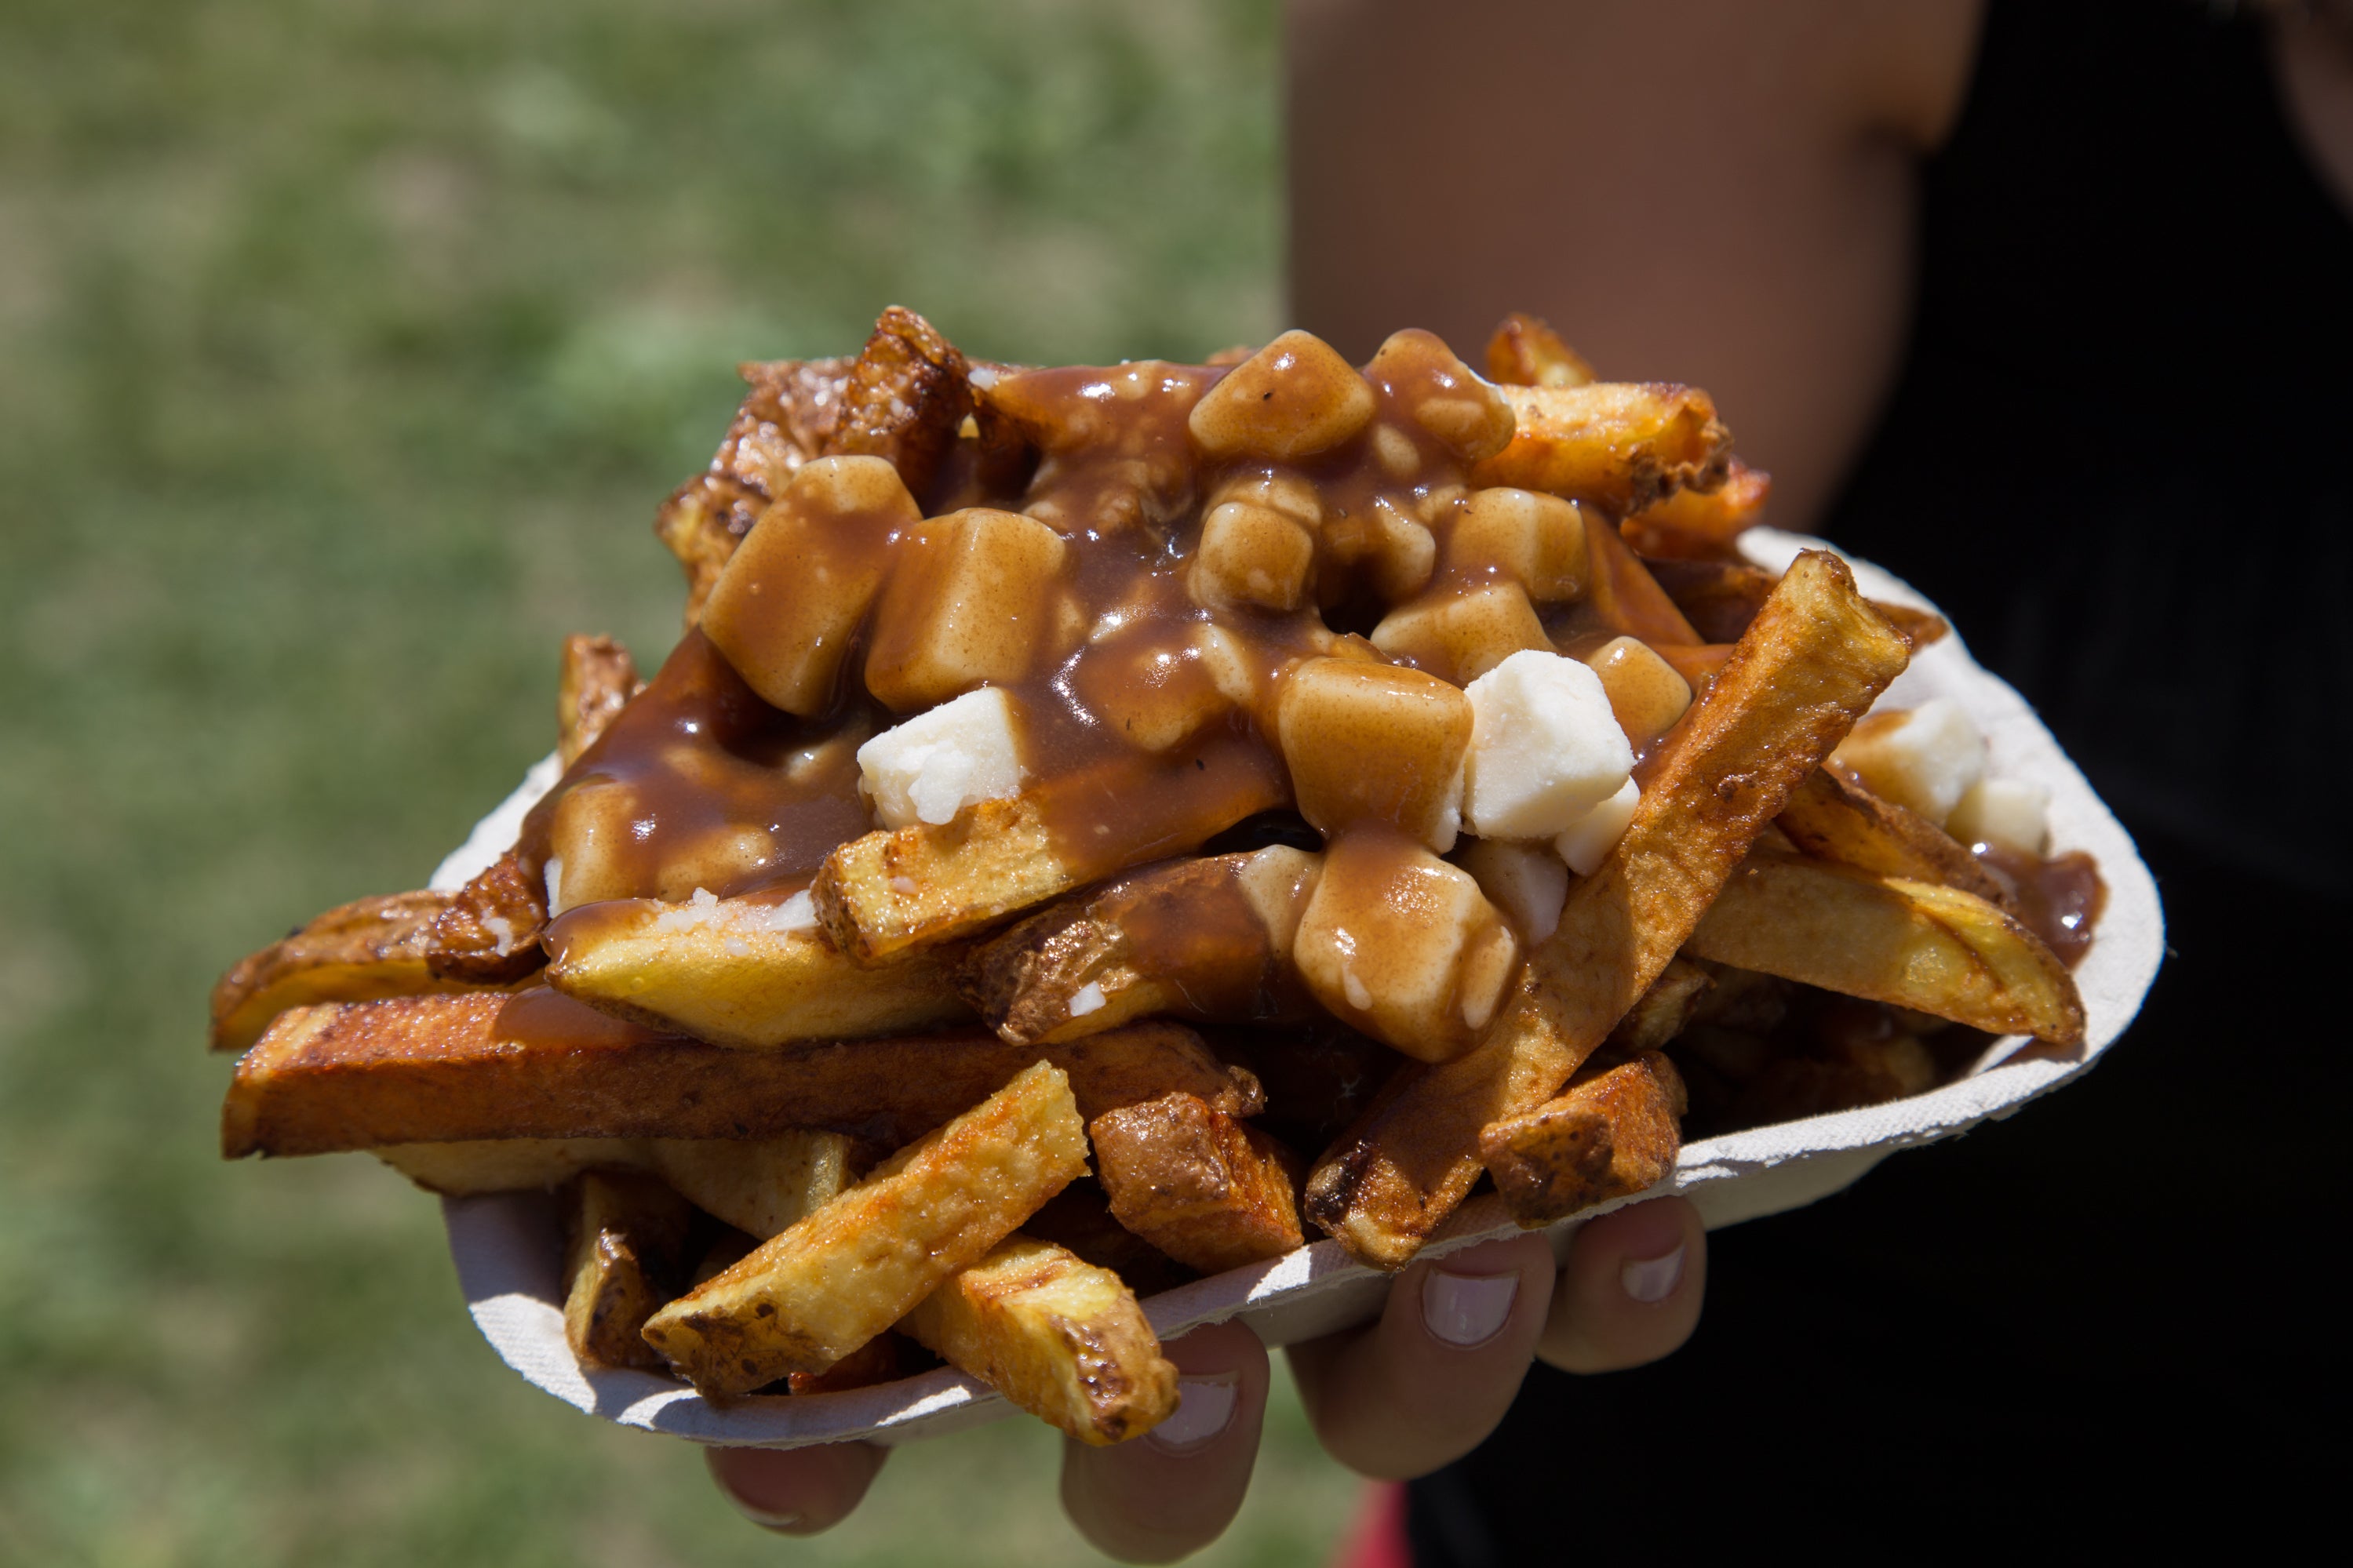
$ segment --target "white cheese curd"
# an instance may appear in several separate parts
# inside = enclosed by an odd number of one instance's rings
[[[1631,745],[1614,715],[1599,676],[1579,660],[1529,648],[1513,654],[1466,689],[1473,711],[1473,730],[1465,769],[1464,826],[1481,838],[1545,838],[1562,833],[1626,785],[1634,761]]]
[[[1003,690],[988,687],[946,701],[868,741],[857,752],[863,787],[883,826],[897,829],[915,823],[945,824],[973,803],[1017,795],[1023,780],[1013,705]]]
[[[1904,712],[1872,715],[1859,723],[1832,754],[1831,762],[1852,770],[1873,793],[1911,809],[1944,826],[1961,798],[1985,776],[1986,751],[1982,735],[1967,712],[1957,703],[1939,697]]]
[[[1474,878],[1485,897],[1513,922],[1528,946],[1548,939],[1557,927],[1567,887],[1568,870],[1556,852],[1545,845],[1494,839],[1478,839],[1459,853],[1458,863]]]
[[[1947,822],[1947,830],[1964,845],[1984,845],[2030,858],[2041,858],[2047,846],[2049,790],[2023,781],[1989,778],[1980,781],[1961,795]]]
[[[1595,807],[1555,839],[1556,849],[1571,870],[1581,876],[1590,876],[1627,830],[1640,801],[1640,790],[1630,777],[1617,793]]]

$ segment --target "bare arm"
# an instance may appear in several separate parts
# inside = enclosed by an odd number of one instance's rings
[[[1713,392],[1745,455],[1775,473],[1775,521],[1801,529],[1815,519],[1863,441],[1899,360],[1910,296],[1915,166],[1947,132],[1965,92],[1978,23],[1978,0],[1485,0],[1474,6],[1433,6],[1403,0],[1292,0],[1289,17],[1291,279],[1296,318],[1352,354],[1366,354],[1391,328],[1423,324],[1472,354],[1503,312],[1522,308],[1547,317],[1605,377],[1690,381]]]

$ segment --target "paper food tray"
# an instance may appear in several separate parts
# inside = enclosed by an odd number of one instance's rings
[[[1997,1040],[1958,1081],[1905,1100],[1715,1137],[1683,1146],[1674,1175],[1644,1196],[1678,1192],[1694,1202],[1712,1229],[1804,1205],[1846,1187],[1891,1152],[1948,1137],[2009,1114],[2088,1068],[2132,1020],[2163,955],[2162,915],[2154,883],[2126,835],[2018,693],[1976,665],[1957,634],[1923,649],[1882,700],[1893,709],[1947,697],[1967,710],[1988,738],[1991,775],[2025,780],[2048,788],[2053,848],[2090,851],[2107,887],[2107,905],[2076,976],[2087,1015],[2084,1046],[2063,1052],[2018,1036]],[[717,1405],[670,1376],[580,1365],[564,1335],[560,1214],[546,1194],[444,1199],[445,1222],[460,1286],[477,1326],[505,1362],[533,1384],[575,1407],[626,1426],[713,1444],[786,1447],[860,1438],[892,1444],[976,1426],[1015,1413],[995,1392],[949,1368],[866,1389],[805,1396],[756,1396]],[[1271,1347],[1353,1326],[1377,1316],[1391,1277],[1354,1261],[1328,1238],[1277,1259],[1229,1271],[1159,1294],[1144,1305],[1164,1340],[1207,1323],[1240,1319]],[[559,776],[552,755],[438,869],[432,887],[455,889],[512,845],[524,814]],[[1425,1248],[1430,1256],[1517,1231],[1492,1193],[1463,1205]],[[1817,541],[1757,528],[1740,541],[1749,559],[1778,572]],[[1865,563],[1853,562],[1859,585],[1867,595],[1933,608],[1904,583]],[[1557,1256],[1582,1221],[1636,1198],[1590,1209],[1547,1230]]]

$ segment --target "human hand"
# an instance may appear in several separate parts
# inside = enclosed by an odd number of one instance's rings
[[[1697,1211],[1683,1198],[1660,1198],[1590,1221],[1576,1234],[1565,1268],[1555,1269],[1546,1241],[1536,1234],[1494,1241],[1409,1266],[1397,1279],[1381,1318],[1365,1327],[1290,1347],[1291,1363],[1314,1430],[1335,1459],[1365,1475],[1394,1479],[1428,1473],[1473,1448],[1505,1414],[1532,1357],[1577,1373],[1620,1370],[1659,1359],[1681,1346],[1697,1323],[1704,1290],[1705,1236]],[[1060,1492],[1064,1509],[1080,1532],[1107,1554],[1134,1563],[1171,1562],[1206,1545],[1224,1531],[1242,1501],[1254,1463],[1269,1381],[1266,1352],[1248,1328],[1229,1323],[1198,1329],[1164,1347],[1181,1374],[1179,1410],[1145,1436],[1107,1449],[1065,1441]],[[753,1521],[786,1534],[817,1534],[855,1510],[888,1452],[871,1444],[848,1444],[786,1451],[712,1447],[707,1456],[721,1490]]]

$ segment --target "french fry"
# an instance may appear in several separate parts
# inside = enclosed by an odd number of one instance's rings
[[[798,1129],[831,1130],[896,1145],[942,1124],[1042,1058],[1066,1069],[1088,1116],[1183,1088],[1232,1115],[1254,1115],[1264,1104],[1256,1079],[1219,1062],[1191,1032],[1176,1024],[1150,1023],[1055,1046],[1014,1046],[977,1028],[754,1052],[650,1033],[543,990],[518,995],[442,995],[290,1010],[240,1061],[223,1109],[224,1155],[297,1155],[414,1143],[516,1138],[763,1138]]]
[[[558,700],[559,757],[566,770],[601,735],[622,707],[643,686],[628,649],[609,637],[576,635],[567,637],[563,648]]]
[[[1529,1110],[1552,1097],[1663,972],[1759,832],[1907,660],[1904,641],[1862,599],[1843,562],[1823,552],[1805,552],[1791,567],[1720,672],[1653,759],[1632,824],[1597,871],[1572,889],[1555,935],[1531,952],[1515,992],[1484,1040],[1468,1055],[1437,1067],[1409,1066],[1319,1162],[1307,1184],[1306,1214],[1360,1258],[1398,1268],[1468,1193],[1481,1171],[1477,1139],[1486,1124]]]
[[[919,1368],[921,1357],[905,1336],[894,1331],[884,1331],[820,1373],[793,1373],[786,1379],[791,1393],[797,1395],[846,1391],[895,1381]]]
[[[379,1159],[428,1191],[448,1196],[553,1188],[582,1172],[599,1169],[639,1172],[659,1177],[694,1206],[757,1238],[772,1236],[834,1197],[849,1184],[849,1170],[857,1142],[838,1132],[790,1131],[762,1139],[507,1139],[441,1143],[409,1143],[372,1151]]]
[[[1683,1086],[1671,1060],[1649,1050],[1633,1060],[1580,1074],[1563,1093],[1525,1113],[1492,1123],[1481,1132],[1480,1153],[1514,1219],[1525,1228],[1540,1227],[1607,1200],[1648,1190],[1672,1172],[1680,1149],[1679,1118],[1687,1107]]]
[[[1282,1255],[1302,1245],[1303,1237],[1296,1199],[1296,1159],[1274,1139],[1214,1110],[1198,1097],[1180,1091],[1110,1112],[1089,1122],[1089,1134],[1112,1214],[1120,1223],[1178,1262],[1207,1274]]]
[[[211,996],[210,1049],[240,1052],[258,1039],[274,1017],[291,1007],[332,1001],[355,1001],[467,988],[466,982],[438,980],[426,963],[434,922],[451,903],[451,895],[423,891],[363,899],[328,910],[286,938],[239,961],[216,984]]]
[[[692,1214],[689,1205],[658,1180],[627,1172],[592,1171],[581,1176],[573,1194],[565,1270],[567,1287],[565,1314],[567,1342],[580,1361],[608,1366],[659,1369],[662,1361],[642,1339],[642,1327],[673,1288]]]
[[[896,304],[884,310],[862,352],[849,368],[837,423],[823,443],[822,456],[879,456],[893,462],[910,492],[923,496],[973,405],[965,357],[923,317]]]
[[[1474,467],[1471,481],[1477,487],[1504,486],[1551,492],[1597,503],[1622,515],[1683,489],[1706,489],[1721,483],[1727,469],[1730,437],[1706,394],[1693,388],[1665,384],[1596,383],[1574,387],[1502,387],[1500,392],[1515,415],[1516,433],[1508,447]]]
[[[1734,457],[1729,462],[1723,485],[1713,489],[1682,489],[1626,517],[1622,530],[1629,543],[1645,558],[1720,560],[1730,556],[1737,534],[1761,522],[1770,487],[1770,476]]]
[[[612,1016],[734,1047],[764,1049],[799,1041],[858,1037],[965,1019],[972,1015],[952,984],[956,952],[924,950],[872,968],[852,963],[815,927],[782,925],[779,905],[765,900],[727,899],[672,904],[651,900],[609,900],[563,919],[550,932],[549,985]]]
[[[985,1022],[1010,1041],[1059,1041],[1082,1037],[1153,1013],[1235,1022],[1306,1016],[1309,1010],[1290,962],[1292,939],[1320,863],[1315,857],[1286,846],[1272,846],[1256,852],[1176,861],[1145,868],[1099,889],[1071,897],[1016,924],[975,949],[958,972],[957,984]]]
[[[1742,634],[1777,580],[1771,573],[1745,562],[1645,557],[1641,563],[1702,637],[1713,643],[1731,643]],[[1911,643],[1915,651],[1948,634],[1949,626],[1940,616],[1874,598],[1872,606]],[[1635,538],[1630,526],[1626,537],[1630,543]]]
[[[1708,970],[1680,956],[1671,962],[1609,1034],[1609,1044],[1621,1051],[1637,1054],[1658,1049],[1682,1032],[1699,1006],[1702,997],[1715,982]]]
[[[1170,758],[1124,757],[1109,765],[1046,782],[1017,797],[980,802],[947,823],[872,832],[835,850],[820,868],[811,889],[817,912],[837,946],[860,963],[875,963],[902,952],[956,939],[1128,867],[1188,849],[1246,817],[1286,803],[1289,792],[1280,766],[1264,749],[1222,732]]]
[[[1112,1214],[1105,1193],[1097,1179],[1085,1176],[1074,1182],[1023,1223],[1023,1233],[1065,1248],[1088,1263],[1114,1272],[1141,1296],[1147,1297],[1198,1278],[1198,1272],[1180,1264],[1122,1225]]]
[[[1008,1401],[1092,1447],[1115,1444],[1148,1431],[1176,1408],[1177,1379],[1132,1292],[1116,1273],[1086,1263],[1060,1247],[1016,1234],[977,1263],[954,1275],[913,1309],[902,1327],[952,1364],[998,1390]]]
[[[1066,1074],[1039,1062],[974,1109],[895,1155],[856,1186],[755,1249],[735,1266],[657,1311],[644,1326],[644,1339],[703,1393],[723,1397],[742,1394],[791,1373],[822,1373],[902,1318],[943,1280],[980,1259],[1086,1167],[1086,1134]]]
[[[522,979],[545,963],[545,953],[536,940],[548,914],[543,881],[526,868],[520,849],[512,848],[459,890],[436,918],[427,937],[426,963],[436,980],[501,985]]]
[[[1923,1013],[1998,1034],[2027,1034],[2062,1047],[2082,1043],[2084,1026],[2084,1006],[2070,973],[2041,940],[1988,900],[1953,889],[1759,851],[1732,877],[1685,944],[1694,956]]]
[[[1835,768],[1823,767],[1810,774],[1786,805],[1776,824],[1799,849],[1810,856],[1879,875],[1941,884],[2008,908],[2010,895],[1968,849],[1925,816],[1883,798]]]
[[[1500,384],[1547,387],[1577,387],[1592,383],[1596,378],[1592,367],[1577,355],[1543,319],[1517,311],[1508,314],[1493,333],[1485,350],[1486,378]]]

